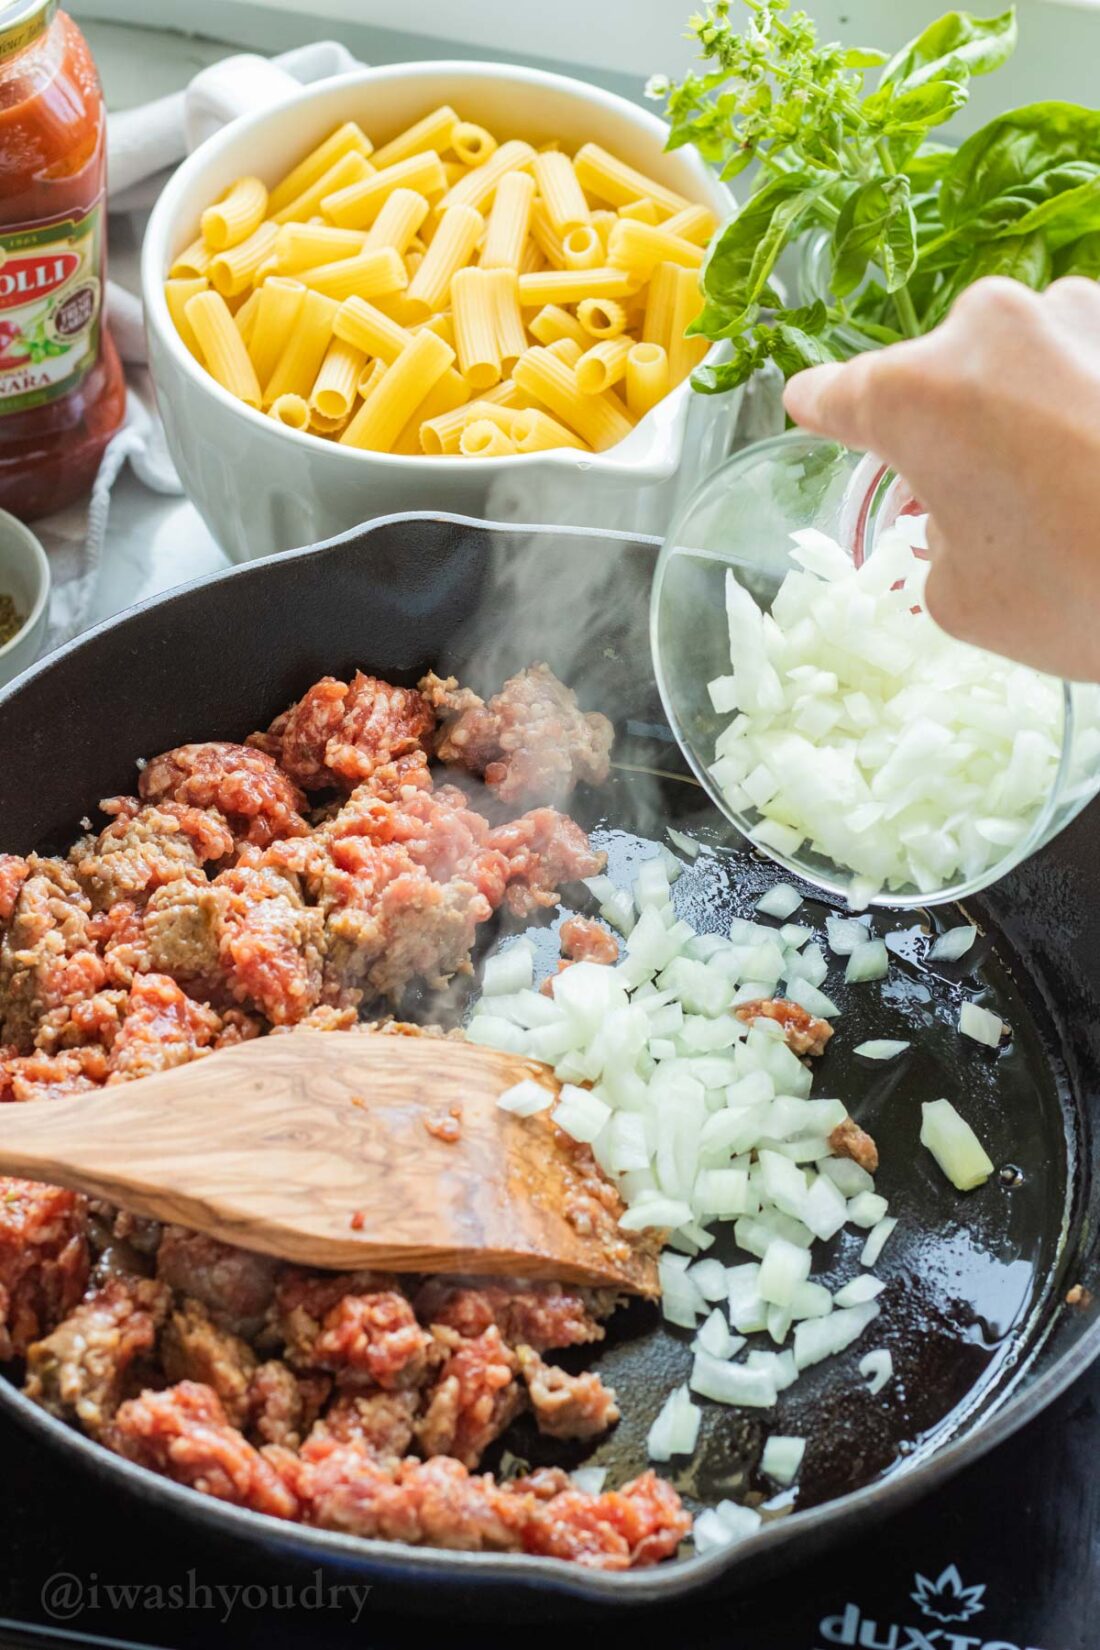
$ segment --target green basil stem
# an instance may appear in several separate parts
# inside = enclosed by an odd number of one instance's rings
[[[920,325],[908,286],[904,284],[892,294],[895,309],[903,332],[910,338],[919,336],[921,331]],[[889,177],[895,176],[897,172],[886,138],[878,138],[875,147],[885,174]]]

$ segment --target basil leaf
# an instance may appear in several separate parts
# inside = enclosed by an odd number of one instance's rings
[[[1022,234],[1043,230],[1050,246],[1054,249],[1100,227],[1100,165],[1093,176],[1085,182],[1069,188],[1036,206],[1015,221],[1010,230],[1001,233]]]
[[[854,291],[864,277],[868,264],[874,260],[882,273],[887,291],[893,292],[906,282],[916,262],[916,228],[909,197],[908,179],[902,174],[891,178],[875,179],[859,186],[851,193],[842,208],[835,228],[831,288],[835,296],[843,297]]]
[[[919,151],[910,158],[904,169],[910,180],[911,188],[914,195],[933,189],[942,179],[956,150],[948,145],[929,142],[922,145]]]
[[[947,169],[940,192],[941,212],[946,228],[972,237],[1011,233],[1042,226],[1043,218],[1036,219],[1034,210],[1100,179],[1100,112],[1061,102],[1043,102],[1014,110],[988,124],[964,142]],[[1052,217],[1064,210],[1087,216],[1090,197],[1080,195],[1047,214]],[[1078,234],[1091,225],[1081,220]]]
[[[1040,232],[995,239],[975,249],[943,285],[925,311],[923,323],[926,329],[938,323],[946,314],[955,300],[964,289],[985,276],[999,276],[1014,279],[1035,290],[1040,290],[1048,284],[1052,275],[1052,258],[1049,246]]]
[[[762,187],[724,228],[713,243],[702,270],[702,287],[706,301],[716,306],[744,310],[760,299],[785,244],[793,237],[824,188],[826,180],[816,181],[809,174],[792,173],[773,179]]]
[[[934,80],[963,80],[998,69],[1011,55],[1016,45],[1017,33],[1015,11],[1014,7],[995,17],[983,20],[965,12],[949,12],[931,24],[894,56],[883,71],[882,83],[913,88]]]
[[[919,85],[896,93],[892,86],[885,86],[864,101],[863,113],[872,127],[888,136],[905,133],[922,133],[947,121],[967,101],[968,93],[965,84],[950,79]]]
[[[1100,231],[1095,231],[1084,235],[1079,239],[1064,246],[1057,253],[1054,259],[1054,274],[1058,277],[1074,275],[1100,279]]]
[[[787,378],[805,368],[833,361],[837,358],[827,344],[819,337],[811,335],[799,327],[786,322],[782,322],[771,330],[773,336],[768,340],[772,357]]]

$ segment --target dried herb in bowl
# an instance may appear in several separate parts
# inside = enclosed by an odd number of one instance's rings
[[[14,599],[9,595],[0,592],[0,647],[14,638],[22,628],[25,622],[24,616],[17,610]]]
[[[949,11],[890,58],[883,51],[819,43],[812,19],[783,0],[743,0],[748,16],[742,31],[730,20],[730,0],[722,0],[690,23],[706,66],[677,85],[655,76],[648,92],[667,99],[672,149],[690,143],[729,180],[753,166],[749,190],[738,211],[713,240],[702,275],[705,306],[688,332],[731,342],[732,359],[697,371],[692,383],[703,392],[724,391],[744,381],[770,357],[788,377],[803,367],[926,332],[942,318],[959,292],[985,274],[1008,275],[1038,290],[1057,275],[1100,271],[1100,111],[1050,100],[1003,113],[953,149],[931,138],[967,102],[971,77],[999,69],[1015,49],[1015,10],[987,18]],[[771,283],[781,253],[812,234],[826,237],[825,293],[796,308],[787,308]]]

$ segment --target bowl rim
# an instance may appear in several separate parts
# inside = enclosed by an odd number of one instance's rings
[[[37,574],[37,591],[30,611],[19,628],[9,640],[0,646],[0,666],[13,654],[20,643],[25,641],[42,619],[49,597],[52,579],[48,558],[41,542],[28,526],[8,511],[0,509],[0,538],[21,545],[28,553],[28,560]]]
[[[43,1410],[11,1383],[0,1376],[0,1406],[38,1437],[70,1451],[98,1475],[125,1485],[137,1495],[233,1536],[333,1560],[400,1583],[439,1582],[450,1586],[498,1588],[514,1583],[587,1604],[624,1608],[663,1603],[725,1583],[732,1585],[803,1537],[811,1555],[817,1538],[851,1529],[861,1514],[893,1515],[984,1456],[1044,1410],[1100,1357],[1100,1317],[1088,1325],[1073,1344],[1056,1352],[1048,1366],[1026,1379],[1068,1307],[1052,1297],[1044,1326],[985,1412],[936,1446],[917,1450],[902,1469],[792,1517],[774,1520],[741,1542],[637,1571],[605,1572],[560,1559],[521,1553],[466,1552],[410,1546],[292,1523],[205,1496],[128,1462]],[[206,586],[229,579],[263,579],[265,569],[351,544],[383,526],[421,522],[447,523],[497,534],[533,533],[616,539],[653,548],[655,561],[662,542],[654,536],[600,528],[494,521],[454,512],[428,510],[391,512],[317,543],[232,565],[156,594],[96,624],[0,687],[0,711],[5,708],[27,682],[56,668],[65,657],[119,626],[137,625],[150,609],[182,600]]]
[[[181,193],[191,181],[241,137],[300,104],[325,101],[334,94],[383,80],[415,80],[442,73],[470,81],[489,79],[562,92],[580,103],[599,104],[663,142],[670,128],[657,114],[616,93],[567,75],[513,63],[452,59],[428,59],[360,68],[305,85],[286,102],[257,109],[232,120],[196,148],[177,168],[155,203],[143,239],[140,267],[146,334],[166,349],[177,370],[226,408],[268,433],[357,462],[395,466],[397,472],[424,473],[427,464],[449,471],[455,461],[452,455],[378,453],[344,446],[307,430],[295,430],[237,399],[208,374],[183,343],[169,315],[164,294],[168,256]],[[604,453],[582,452],[567,447],[526,454],[501,455],[477,460],[478,473],[492,475],[548,466],[581,473],[596,466],[602,474],[639,475],[640,462],[612,456],[641,429],[657,439],[660,423],[675,424],[681,419],[691,382],[686,378],[639,420],[628,437]],[[736,207],[732,192],[693,150],[676,151],[699,181],[700,192],[725,202],[728,212]],[[670,476],[676,465],[677,455],[665,453],[664,468]],[[715,360],[724,347],[715,343],[704,359]],[[657,419],[662,407],[666,409],[665,420]]]

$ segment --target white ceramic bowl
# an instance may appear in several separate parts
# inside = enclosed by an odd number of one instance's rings
[[[167,184],[151,217],[143,251],[142,276],[151,365],[170,450],[186,489],[227,554],[237,561],[328,538],[372,517],[400,511],[436,509],[508,520],[661,532],[681,496],[726,455],[739,397],[699,397],[684,382],[640,422],[628,438],[603,455],[568,451],[475,461],[371,454],[288,429],[233,398],[208,375],[183,346],[169,317],[162,284],[173,256],[197,235],[201,211],[236,177],[252,173],[272,184],[339,123],[354,117],[379,143],[445,101],[495,132],[541,142],[558,137],[569,149],[594,140],[724,217],[732,207],[730,195],[692,149],[663,153],[668,128],[655,115],[619,97],[569,78],[525,68],[470,62],[427,62],[361,70],[294,90],[290,97],[270,64],[253,80],[255,59],[240,58],[219,84],[216,113],[223,118],[263,97],[270,105],[232,120],[196,150]]]
[[[33,663],[37,658],[46,629],[51,578],[48,560],[40,542],[26,526],[7,512],[0,510],[0,594],[11,596],[24,620],[22,627],[6,644],[0,646],[0,685],[10,681]]]

